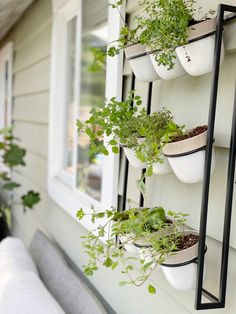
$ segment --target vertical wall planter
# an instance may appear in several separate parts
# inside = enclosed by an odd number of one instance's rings
[[[199,76],[208,73],[212,72],[213,67],[213,63],[215,44],[215,40],[216,20],[214,19],[210,19],[194,25],[194,26],[189,27],[189,39],[188,39],[190,43],[180,47],[177,47],[176,50],[177,55],[183,67],[187,73],[193,76]],[[223,39],[222,42],[222,49],[220,62],[222,63],[224,59],[224,50]]]
[[[153,166],[153,173],[157,175],[162,175],[171,174],[169,173],[173,172],[169,162],[167,158],[164,156],[162,157],[163,161],[162,163],[154,163]]]
[[[140,44],[135,44],[137,45],[132,45],[128,47],[125,49],[125,53],[127,60],[128,60],[134,74],[137,79],[142,82],[150,82],[161,79],[160,78],[160,77],[155,70],[149,56],[146,52],[146,47]]]
[[[170,70],[168,70],[168,67],[162,65],[158,65],[157,61],[155,59],[155,53],[151,53],[153,54],[150,54],[150,58],[155,69],[158,75],[164,80],[170,80],[187,74],[177,57],[178,56],[176,56],[174,68]]]
[[[122,146],[126,156],[129,162],[134,168],[139,169],[143,169],[147,167],[147,164],[143,162],[140,161],[136,156],[135,152],[131,149],[124,146]]]
[[[203,176],[205,160],[205,151],[206,147],[207,131],[206,131],[198,135],[179,141],[166,144],[163,149],[164,154],[168,159],[173,170],[178,179],[183,182],[188,184],[200,182],[203,180]],[[211,173],[213,173],[215,166],[215,159],[214,148],[213,150],[212,162],[211,169]]]
[[[167,257],[165,261],[161,266],[161,267],[166,278],[172,287],[178,290],[185,291],[195,289],[196,285],[197,271],[197,266],[196,262],[198,255],[198,242],[196,244],[184,250],[178,251],[174,254]],[[193,231],[189,231],[184,234],[189,234],[198,235],[198,233]]]

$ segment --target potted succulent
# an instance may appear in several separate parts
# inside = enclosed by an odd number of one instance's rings
[[[96,213],[92,207],[91,222],[98,223],[98,227],[81,238],[84,240],[83,245],[89,258],[88,262],[84,267],[84,271],[87,275],[91,275],[98,270],[99,264],[114,270],[119,264],[122,268],[122,274],[127,275],[127,280],[120,282],[120,285],[132,284],[136,286],[141,286],[148,280],[151,274],[158,265],[164,263],[166,257],[177,251],[180,235],[178,229],[185,221],[185,214],[168,212],[174,219],[170,220],[161,206],[153,208],[132,208],[121,213],[113,209]],[[139,257],[134,249],[128,252],[124,251],[128,243],[129,247],[133,243],[145,245],[144,243],[148,244],[148,249],[151,255],[151,259],[147,261],[144,257]],[[82,208],[77,213],[77,217],[81,220],[85,215]],[[147,289],[151,293],[156,293],[156,288],[149,284]],[[104,224],[99,224],[99,220],[103,221],[104,217],[107,218]],[[134,268],[138,268],[139,273],[135,276]],[[123,240],[121,245],[117,238]]]
[[[137,168],[142,168],[147,167],[147,175],[152,175],[154,169],[155,173],[160,174],[165,174],[171,171],[167,160],[163,158],[162,147],[167,143],[175,136],[183,134],[183,128],[178,126],[174,123],[173,118],[169,110],[164,108],[157,112],[148,115],[145,109],[137,110],[142,103],[140,96],[136,96],[134,92],[130,92],[128,99],[120,102],[113,98],[109,101],[91,110],[91,115],[85,122],[77,121],[78,130],[87,134],[90,138],[90,153],[102,153],[108,156],[108,146],[110,146],[113,153],[118,153],[120,144],[122,146],[131,165]],[[104,135],[110,138],[106,144],[101,140]]]
[[[24,158],[27,152],[17,144],[18,139],[15,136],[14,138],[11,127],[0,130],[1,139],[0,142],[1,170],[0,168],[0,192],[9,193],[11,194],[6,197],[7,200],[0,200],[0,239],[1,239],[9,235],[10,219],[10,213],[11,209],[14,204],[20,204],[24,207],[24,212],[27,208],[32,209],[34,205],[40,201],[40,194],[31,190],[25,194],[21,196],[20,202],[15,202],[14,197],[14,190],[22,186],[17,182],[12,179],[12,172],[20,166],[24,166],[25,164]]]
[[[207,125],[203,126],[199,126],[189,131],[182,135],[173,138],[171,142],[167,143],[163,148],[163,153],[168,159],[174,172],[180,181],[187,183],[195,183],[203,181],[203,175],[205,160],[205,153],[207,133]],[[213,173],[215,166],[215,155],[213,150],[212,164],[211,173]]]

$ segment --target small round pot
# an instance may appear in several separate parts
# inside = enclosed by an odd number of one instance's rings
[[[130,164],[135,168],[139,169],[143,169],[147,167],[147,164],[140,161],[136,156],[135,152],[131,149],[124,146],[122,146],[126,156]]]
[[[200,182],[203,180],[203,176],[205,160],[205,151],[206,143],[207,131],[191,138],[176,142],[166,144],[163,149],[163,154],[167,157],[174,172],[178,179],[183,182],[189,184]],[[213,146],[212,158],[211,171],[211,175],[214,171],[215,167],[215,154]]]
[[[167,280],[172,287],[178,290],[185,291],[195,289],[196,285],[197,271],[197,263],[196,263],[198,255],[198,243],[187,249],[177,252],[173,255],[166,257],[165,262],[161,266],[163,272]],[[188,231],[187,233],[195,234],[198,235],[198,233],[193,231]]]
[[[160,78],[158,74],[157,74],[149,57],[149,55],[147,55],[145,46],[144,46],[140,44],[134,44],[124,49],[125,53],[127,60],[128,60],[134,74],[139,81],[144,82],[150,82],[161,79]]]
[[[190,43],[180,47],[176,47],[176,53],[183,67],[187,73],[193,76],[199,76],[208,73],[212,72],[215,47],[215,37],[214,33],[216,28],[216,19],[210,19],[197,24],[189,28],[189,36],[188,40]],[[220,59],[221,64],[224,59],[224,44],[222,39],[221,61]]]
[[[168,70],[168,67],[163,65],[158,65],[157,61],[155,59],[155,53],[151,53],[153,54],[150,54],[150,58],[155,69],[158,75],[164,80],[170,80],[187,74],[180,62],[177,56],[176,54],[176,56],[174,68],[170,70]]]
[[[163,175],[170,174],[172,171],[172,169],[168,160],[164,155],[163,158],[162,156],[163,162],[161,163],[154,163],[153,166],[153,173],[157,175]]]

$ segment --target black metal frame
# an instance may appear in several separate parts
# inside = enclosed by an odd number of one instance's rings
[[[224,21],[224,13],[229,12],[236,13],[236,7],[222,4],[220,4],[218,8],[217,22],[215,44],[215,51],[213,68],[211,92],[210,104],[208,122],[208,129],[206,150],[204,176],[203,182],[202,195],[201,215],[199,233],[200,237],[198,257],[198,265],[197,278],[196,293],[195,308],[198,310],[224,308],[225,304],[227,277],[228,266],[229,246],[231,221],[232,205],[234,182],[235,163],[236,151],[236,98],[235,96],[234,108],[231,132],[231,141],[230,146],[227,179],[226,201],[225,206],[224,231],[222,246],[221,269],[220,274],[219,297],[216,297],[203,288],[203,283],[204,263],[205,257],[204,253],[206,238],[209,193],[211,169],[212,152],[214,137],[214,133],[216,109],[218,92],[219,75],[221,52],[222,40]],[[202,303],[202,294],[212,302]]]
[[[214,141],[214,133],[216,109],[218,92],[220,63],[223,29],[224,23],[236,18],[236,6],[221,4],[218,7],[218,9],[215,44],[215,50],[212,77],[211,93],[208,120],[208,126],[206,150],[202,195],[201,213],[199,233],[200,238],[197,265],[197,278],[196,289],[195,308],[198,310],[224,308],[225,304],[228,266],[229,248],[230,234],[232,207],[232,203],[234,186],[235,162],[236,154],[236,87],[235,90],[234,110],[233,112],[231,132],[231,138],[229,154],[225,207],[224,228],[222,247],[221,264],[219,290],[219,297],[214,296],[212,293],[203,288],[203,280],[206,240],[206,234],[208,210],[208,205],[210,184],[212,152]],[[123,187],[123,192],[122,197],[117,204],[119,204],[118,209],[122,211],[126,209],[127,188],[128,184],[129,163],[125,156],[125,163]],[[151,110],[152,95],[153,83],[149,83],[148,89],[147,106],[147,113],[150,114]],[[134,90],[135,86],[135,77],[132,72],[131,85],[131,90]],[[144,199],[142,194],[140,194],[139,206],[144,206]],[[235,14],[227,18],[224,18],[224,12],[230,12]],[[206,303],[202,303],[202,298],[203,294],[210,302]],[[145,169],[141,172],[144,174],[146,170]],[[120,153],[123,154],[123,149]]]

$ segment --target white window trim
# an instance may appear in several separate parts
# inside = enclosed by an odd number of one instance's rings
[[[13,42],[8,42],[0,51],[0,117],[4,117],[4,107],[1,105],[4,104],[5,98],[5,72],[4,70],[5,62],[8,61],[9,73],[8,84],[7,88],[9,97],[8,102],[9,100],[9,105],[7,108],[8,112],[7,115],[8,119],[6,127],[7,126],[11,126],[12,112],[12,73],[13,53]],[[0,129],[2,126],[0,122],[0,124]]]
[[[6,127],[10,127],[12,124],[12,89],[13,73],[12,68],[13,70],[13,42],[8,42],[0,51],[0,129]],[[4,104],[6,96],[5,93],[5,64],[7,60],[8,62],[8,71],[9,69],[8,76],[8,80],[7,93],[9,98],[8,99],[7,115],[8,119],[5,126],[4,124],[3,126],[3,122],[2,120],[5,115],[5,108]],[[0,171],[8,173],[10,176],[10,172],[9,168],[4,165],[1,160],[1,155],[0,158]]]
[[[117,202],[118,180],[118,166],[119,168],[118,156],[111,153],[105,159],[102,177],[102,199],[100,203],[87,195],[72,187],[58,176],[60,169],[58,154],[60,154],[61,149],[58,140],[58,131],[62,127],[63,113],[59,105],[58,92],[61,86],[57,84],[58,72],[57,63],[58,65],[58,57],[56,52],[58,51],[58,32],[60,21],[60,17],[67,8],[71,6],[73,12],[77,12],[78,16],[78,21],[81,21],[80,14],[82,14],[81,6],[83,0],[69,0],[62,1],[58,0],[53,2],[60,5],[54,7],[53,32],[52,46],[51,77],[50,119],[49,124],[49,148],[48,191],[51,198],[58,204],[72,217],[76,219],[76,212],[82,207],[86,213],[91,213],[91,204],[97,211],[108,209],[112,206],[116,206]],[[112,58],[108,58],[107,62],[106,81],[106,97],[109,99],[113,97],[121,98],[122,86],[122,79],[123,59],[122,55]],[[120,28],[123,22],[117,12],[109,6],[108,18],[109,38],[109,42],[116,40],[119,35]],[[88,217],[79,222],[89,230],[95,229],[93,225]],[[80,51],[78,48],[77,54],[79,60]],[[79,29],[78,33],[81,33],[81,25],[79,25]],[[79,77],[77,83],[80,87]],[[75,127],[75,135],[77,132],[76,125]],[[80,73],[79,67],[76,73]],[[76,99],[79,99],[78,94]]]

